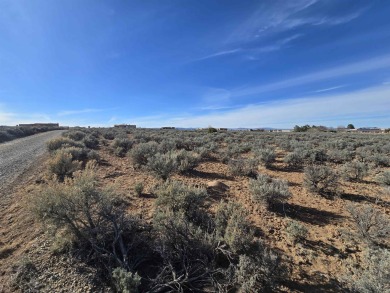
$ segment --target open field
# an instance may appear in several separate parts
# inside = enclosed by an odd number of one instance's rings
[[[286,133],[224,132],[157,130],[79,129],[64,133],[64,137],[48,144],[49,152],[31,167],[24,179],[2,194],[8,198],[2,205],[0,255],[0,291],[57,292],[110,292],[116,289],[120,292],[207,292],[389,292],[388,265],[371,259],[377,257],[385,261],[389,259],[390,175],[390,136],[386,134]],[[83,209],[74,208],[81,203],[75,199],[81,194],[87,199],[89,194],[100,195],[89,198],[89,204],[82,203]],[[117,267],[122,276],[110,275]],[[72,221],[57,220],[65,216]],[[64,204],[64,198],[73,205]],[[126,285],[117,285],[121,279]],[[363,291],[373,285],[372,291]]]

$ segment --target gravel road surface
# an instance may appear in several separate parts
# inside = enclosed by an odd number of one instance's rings
[[[56,131],[51,131],[23,138],[0,144],[0,190],[4,188],[9,184],[10,184],[32,164],[36,160],[46,152],[46,142],[56,137],[60,136],[63,130],[58,130]]]

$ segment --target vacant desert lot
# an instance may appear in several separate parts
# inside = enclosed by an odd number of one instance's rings
[[[81,128],[64,133],[64,137],[48,145],[49,152],[29,169],[25,177],[1,196],[7,198],[2,205],[0,254],[1,264],[0,279],[3,291],[84,292],[123,290],[110,275],[113,269],[122,265],[125,271],[130,271],[140,292],[340,292],[360,289],[367,285],[357,282],[376,269],[367,256],[368,252],[389,253],[389,238],[388,223],[390,215],[389,174],[390,168],[390,136],[386,134],[306,133],[209,132],[205,131],[86,129]],[[117,207],[138,225],[131,239],[137,238],[144,248],[129,245],[124,262],[117,241],[108,244],[80,242],[65,222],[48,221],[50,213],[38,219],[36,205],[44,194],[56,196],[54,191],[76,183],[80,171],[86,167],[96,181],[96,190],[109,189],[116,199],[113,210]],[[384,275],[370,276],[384,290],[389,290],[388,283]],[[365,215],[369,215],[364,232],[357,222]],[[224,212],[226,221],[223,231],[217,226]],[[91,208],[92,220],[99,222],[94,213],[100,208],[98,204]],[[321,179],[318,185],[311,185],[316,171]],[[249,258],[254,269],[243,265],[244,256]],[[173,190],[177,182],[183,183],[176,194]],[[261,249],[254,252],[255,242],[261,244]],[[177,243],[165,236],[177,236]],[[122,262],[115,262],[116,255],[121,255]],[[107,249],[99,255],[96,247]],[[118,237],[130,232],[124,228]],[[191,199],[187,194],[196,194]],[[192,188],[189,192],[183,186]]]

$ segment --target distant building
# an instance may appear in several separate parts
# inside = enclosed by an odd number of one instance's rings
[[[17,125],[20,127],[45,127],[54,128],[59,127],[59,123],[35,123],[31,124],[21,124]]]
[[[363,128],[358,128],[357,131],[361,133],[381,133],[383,132],[382,129],[381,129],[377,127],[365,127]]]
[[[136,125],[124,124],[117,124],[119,125],[114,125],[115,128],[120,128],[131,129],[135,129],[136,127]]]
[[[175,127],[161,127],[161,129],[175,129]]]
[[[228,131],[228,129],[226,128],[218,128],[218,131]]]

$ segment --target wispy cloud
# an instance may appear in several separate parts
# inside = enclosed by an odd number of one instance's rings
[[[237,97],[258,94],[301,85],[334,78],[372,71],[390,67],[390,54],[366,60],[352,63],[328,69],[323,70],[300,76],[272,83],[238,89],[236,90],[231,90],[231,97]]]
[[[73,110],[65,110],[58,113],[56,114],[59,116],[66,116],[82,114],[90,113],[101,112],[105,110],[103,109],[97,109],[87,108],[89,109]]]
[[[332,87],[321,89],[314,91],[314,93],[319,93],[331,91],[337,89],[346,87],[346,85],[342,85],[338,86]]]
[[[213,58],[227,56],[235,54],[246,54],[249,56],[257,55],[263,53],[267,53],[279,50],[285,47],[290,43],[299,38],[303,36],[303,34],[295,34],[293,35],[288,37],[282,38],[273,42],[270,44],[258,47],[252,48],[245,48],[247,49],[241,48],[233,49],[229,50],[225,50],[218,52],[199,58],[192,60],[195,61],[201,61]],[[255,59],[257,58],[253,58],[253,60]]]
[[[322,7],[315,7],[319,0],[305,0],[287,1],[275,0],[273,1],[262,1],[257,10],[254,11],[252,15],[237,27],[227,39],[227,43],[248,42],[272,34],[279,33],[294,29],[306,25],[316,26],[323,25],[338,25],[349,22],[358,17],[363,13],[364,9],[357,10],[343,15],[326,15],[327,11]],[[312,13],[307,13],[309,11]]]
[[[265,126],[286,128],[291,127],[296,124],[322,124],[330,126],[336,126],[340,124],[353,123],[360,124],[359,122],[371,125],[384,126],[390,126],[390,117],[387,115],[390,110],[390,87],[386,86],[380,86],[343,94],[337,94],[318,97],[309,96],[295,99],[252,105],[229,111],[196,116],[178,116],[174,118],[161,117],[141,120],[144,127],[157,127],[163,125],[173,125],[179,127],[203,127],[208,125],[212,125],[216,127],[260,127]]]
[[[214,53],[200,58],[198,58],[192,61],[200,61],[212,58],[228,55],[234,54],[239,52],[243,50],[239,48],[236,49],[228,50],[227,50]]]

